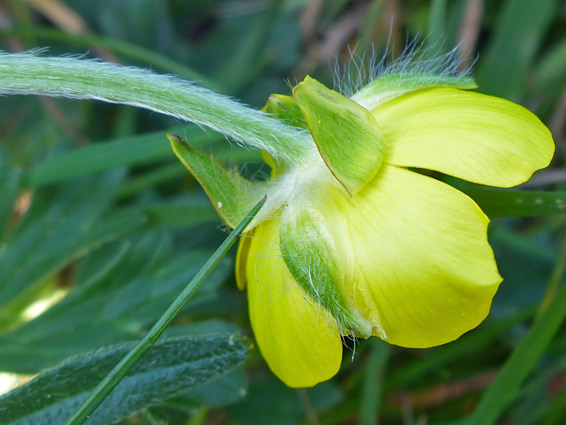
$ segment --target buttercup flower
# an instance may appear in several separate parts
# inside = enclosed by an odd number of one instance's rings
[[[508,188],[528,180],[533,172],[548,165],[555,149],[549,130],[528,110],[511,102],[470,91],[476,86],[469,78],[439,77],[423,74],[387,74],[347,98],[308,77],[294,88],[292,96],[272,95],[264,110],[305,131],[301,156],[293,163],[283,162],[264,152],[264,159],[272,170],[271,180],[253,183],[174,136],[169,136],[176,154],[203,186],[222,219],[232,228],[265,192],[269,200],[240,243],[236,268],[238,286],[247,289],[251,322],[260,351],[274,373],[290,387],[309,387],[334,376],[341,365],[343,336],[362,337],[376,336],[398,346],[422,348],[448,343],[478,325],[486,316],[501,280],[487,236],[488,219],[472,199],[452,187],[414,169],[432,170],[479,184]]]

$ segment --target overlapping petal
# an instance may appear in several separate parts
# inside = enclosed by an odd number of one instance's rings
[[[477,93],[449,88],[431,88],[411,92],[385,103],[372,111],[386,139],[388,151],[385,162],[395,165],[431,169],[476,183],[500,187],[511,187],[528,180],[535,171],[548,165],[554,153],[554,145],[551,134],[535,115],[523,107],[505,100]]]
[[[279,216],[260,224],[241,245],[237,260],[237,278],[240,289],[247,283],[251,322],[260,349],[273,372],[289,386],[306,387],[330,378],[339,368],[342,350],[340,334],[366,337],[373,334],[393,344],[416,348],[425,348],[450,342],[480,324],[489,313],[492,300],[502,280],[487,238],[488,218],[469,197],[450,186],[432,178],[406,169],[412,167],[434,170],[480,184],[508,187],[523,183],[537,170],[548,165],[554,152],[554,145],[550,132],[531,112],[516,104],[481,94],[444,87],[432,87],[403,94],[374,108],[372,113],[381,129],[385,143],[385,160],[376,175],[347,196],[334,182],[318,178],[310,163],[303,178],[295,178]]]
[[[353,198],[332,196],[332,206],[322,203],[319,213],[322,218],[318,221],[336,240],[333,248],[345,269],[342,290],[354,303],[359,313],[368,321],[374,324],[374,334],[393,344],[409,347],[430,347],[451,341],[478,325],[488,314],[492,299],[501,280],[486,235],[488,219],[472,200],[452,187],[426,176],[395,166],[385,165],[373,181]]]
[[[283,382],[292,387],[309,387],[331,378],[339,369],[342,357],[342,345],[336,321],[324,308],[312,301],[296,283],[289,273],[281,255],[279,240],[280,219],[274,218],[263,223],[255,229],[247,247],[247,254],[241,251],[239,255],[246,257],[245,269],[251,324],[259,347],[270,368]],[[239,286],[244,285],[240,278]]]

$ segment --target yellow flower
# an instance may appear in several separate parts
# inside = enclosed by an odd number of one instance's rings
[[[398,75],[387,75],[347,98],[308,77],[294,89],[293,97],[273,95],[265,109],[291,124],[305,128],[305,157],[293,164],[282,164],[264,155],[273,172],[270,182],[252,183],[176,138],[171,139],[176,154],[201,182],[224,221],[233,227],[264,191],[270,200],[239,246],[236,269],[239,288],[247,287],[251,323],[261,352],[273,372],[290,387],[309,387],[332,377],[339,370],[342,357],[342,336],[368,337],[373,335],[398,346],[423,348],[448,343],[478,325],[486,316],[501,280],[487,236],[488,219],[471,198],[448,185],[410,168],[433,170],[486,186],[510,187],[528,180],[533,172],[548,165],[555,149],[549,130],[529,110],[508,101],[469,91],[475,85],[467,79],[438,79],[433,81],[418,75],[405,84]]]

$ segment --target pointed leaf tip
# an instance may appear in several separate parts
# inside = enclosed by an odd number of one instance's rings
[[[256,204],[265,193],[260,191],[260,187],[243,178],[237,171],[215,160],[208,154],[191,147],[188,143],[178,136],[170,133],[166,133],[175,154],[181,162],[191,173],[204,189],[220,218],[231,228],[235,228],[249,212],[250,206]]]

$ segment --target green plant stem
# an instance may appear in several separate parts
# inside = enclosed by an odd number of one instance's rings
[[[97,386],[93,392],[65,423],[65,425],[78,425],[83,424],[125,376],[136,363],[153,345],[180,311],[187,303],[235,242],[240,233],[245,229],[265,203],[266,196],[250,211],[250,213],[227,238],[188,284],[182,292],[147,334],[106,376]]]
[[[310,143],[307,135],[304,131],[286,124],[282,121],[268,114],[246,106],[228,97],[181,79],[133,67],[125,67],[109,63],[65,57],[42,57],[32,53],[2,54],[0,56],[0,95],[43,95],[61,98],[104,101],[109,103],[122,104],[146,109],[195,123],[209,128],[246,145],[265,151],[278,160],[283,160],[291,164],[298,164],[316,151],[314,144]]]

